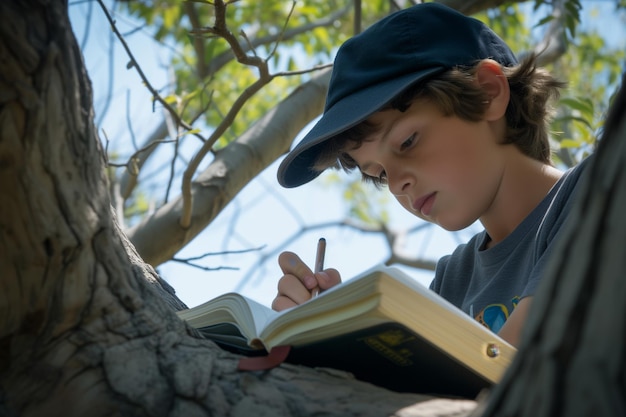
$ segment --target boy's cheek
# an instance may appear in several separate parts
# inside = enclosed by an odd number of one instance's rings
[[[404,208],[412,214],[418,217],[423,218],[423,217],[419,215],[419,213],[414,210],[412,206],[412,202],[411,202],[409,197],[407,196],[394,196],[399,203]]]

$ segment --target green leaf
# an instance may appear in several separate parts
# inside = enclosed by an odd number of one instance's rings
[[[178,96],[174,95],[169,95],[165,97],[163,97],[163,99],[167,104],[172,105],[177,104],[178,100]]]
[[[548,23],[555,19],[554,18],[552,15],[548,15],[540,20],[537,24],[534,25],[534,27],[539,27]]]
[[[581,144],[580,142],[573,139],[564,139],[560,141],[559,144],[561,148],[577,148],[581,146]]]
[[[589,116],[593,116],[594,112],[594,103],[590,99],[582,97],[576,98],[565,98],[561,99],[561,104],[565,105],[571,108],[579,111],[583,114]]]
[[[200,133],[202,129],[196,128],[193,129],[189,130],[182,133],[182,135],[195,134]]]

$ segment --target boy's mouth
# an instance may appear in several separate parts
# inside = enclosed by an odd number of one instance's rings
[[[413,208],[424,216],[428,216],[431,213],[436,196],[436,192],[433,192],[422,196],[413,202]]]

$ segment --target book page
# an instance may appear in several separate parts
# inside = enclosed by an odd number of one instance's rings
[[[177,313],[180,318],[187,321],[193,327],[198,328],[212,326],[225,323],[229,323],[238,327],[244,337],[250,341],[257,337],[257,331],[265,326],[270,320],[279,314],[268,307],[267,307],[251,299],[236,293],[227,293],[190,309],[181,311]]]

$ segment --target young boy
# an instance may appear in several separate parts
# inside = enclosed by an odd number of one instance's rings
[[[347,170],[360,169],[364,180],[386,186],[404,208],[419,217],[452,231],[464,228],[479,220],[486,229],[439,262],[430,288],[515,345],[547,261],[572,203],[572,197],[585,162],[564,174],[551,165],[547,125],[551,110],[547,100],[557,97],[562,84],[534,65],[534,56],[520,63],[505,43],[482,23],[436,3],[425,3],[394,13],[345,43],[337,53],[323,116],[280,166],[278,176],[281,186],[295,187],[312,180],[328,167],[339,166]],[[278,259],[284,275],[280,280],[273,309],[281,310],[309,300],[312,290],[326,289],[340,282],[339,273],[332,268],[315,274],[294,253],[284,252]]]

